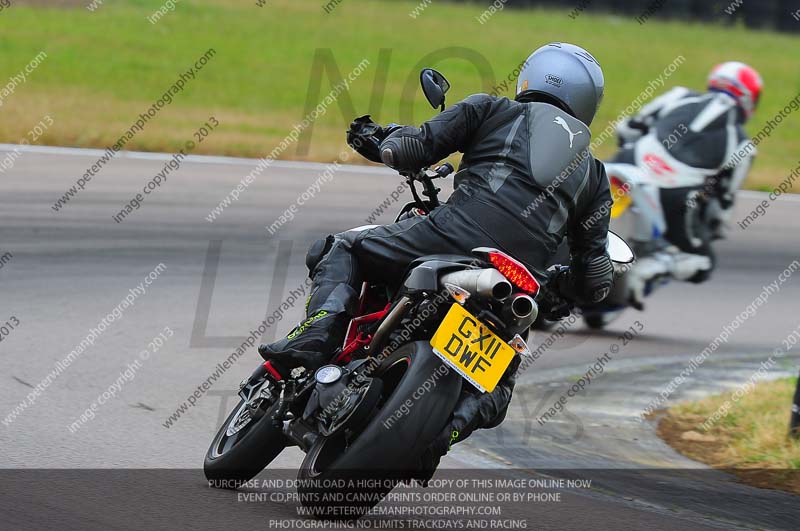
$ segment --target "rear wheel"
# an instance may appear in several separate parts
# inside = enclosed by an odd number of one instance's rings
[[[215,486],[225,488],[236,488],[241,483],[254,477],[279,455],[286,446],[287,442],[281,429],[272,423],[272,417],[277,408],[277,403],[265,403],[257,410],[248,407],[246,401],[240,400],[214,437],[206,455],[204,463],[205,476]],[[270,385],[267,380],[263,385]]]
[[[309,450],[298,474],[298,492],[302,504],[312,509],[316,517],[334,519],[353,519],[364,515],[387,495],[399,480],[413,477],[418,473],[420,457],[449,420],[461,392],[461,378],[453,371],[449,371],[432,352],[428,342],[421,341],[405,345],[384,360],[372,375],[383,380],[382,397],[368,425],[358,433],[349,433],[345,429],[328,437],[319,437]],[[437,374],[436,385],[423,392],[421,385]],[[337,481],[335,490],[330,486]]]

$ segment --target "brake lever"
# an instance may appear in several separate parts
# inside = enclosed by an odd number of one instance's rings
[[[447,162],[433,169],[426,167],[414,172],[400,172],[401,176],[405,176],[407,180],[420,182],[424,183],[425,179],[432,179],[445,178],[455,171],[453,165]]]

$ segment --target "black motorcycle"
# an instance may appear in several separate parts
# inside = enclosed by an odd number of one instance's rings
[[[412,263],[399,287],[364,283],[357,315],[349,324],[344,343],[332,356],[330,362],[312,373],[302,368],[293,369],[288,377],[281,375],[267,360],[240,384],[239,402],[215,436],[205,458],[204,471],[212,486],[235,487],[257,475],[288,446],[298,446],[306,455],[298,474],[298,500],[319,518],[356,518],[374,506],[400,481],[419,477],[421,455],[447,424],[463,392],[491,392],[507,370],[531,353],[526,343],[529,328],[538,315],[537,300],[548,292],[520,261],[494,248],[475,248],[470,256],[437,255],[422,257]],[[425,214],[439,204],[434,180],[448,176],[454,169],[447,163],[436,169],[424,169],[405,175],[416,201],[405,205],[396,219]],[[439,72],[425,70],[422,77],[425,93],[434,108],[442,106],[448,86]],[[609,253],[616,262],[632,262],[633,254],[623,240],[609,233]],[[324,496],[333,489],[344,494],[336,497]],[[415,187],[420,182],[424,201]]]

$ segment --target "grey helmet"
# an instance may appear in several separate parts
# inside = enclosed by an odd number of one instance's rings
[[[532,53],[524,63],[517,82],[516,101],[552,101],[588,126],[593,120],[604,94],[604,78],[601,67],[594,57],[582,48],[572,44],[556,42],[543,46]]]

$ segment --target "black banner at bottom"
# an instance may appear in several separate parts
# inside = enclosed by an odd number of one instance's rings
[[[791,493],[745,486],[731,472],[703,469],[601,470],[441,469],[425,487],[416,482],[397,482],[386,477],[347,474],[315,480],[299,480],[294,470],[266,470],[254,479],[240,484],[207,481],[201,470],[80,470],[0,469],[0,528],[17,530],[210,529],[622,529],[714,529],[736,527],[796,529],[800,520],[800,497]],[[800,470],[759,470],[762,482],[800,483]]]

